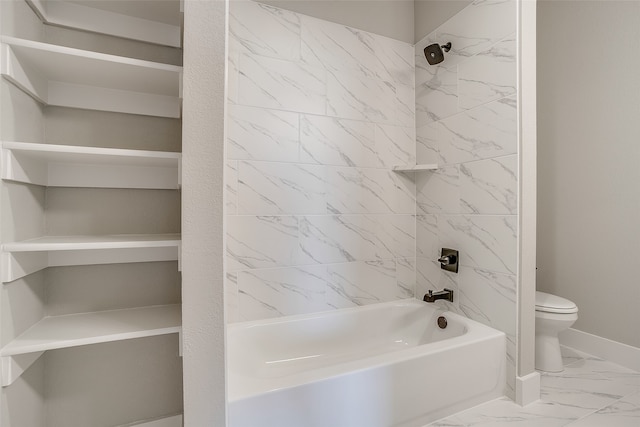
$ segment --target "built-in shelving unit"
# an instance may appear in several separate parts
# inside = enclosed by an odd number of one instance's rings
[[[48,24],[82,30],[172,47],[181,47],[181,28],[177,19],[179,10],[172,10],[176,6],[176,2],[154,2],[153,7],[136,7],[136,2],[124,2],[120,1],[112,2],[109,10],[101,9],[99,2],[72,2],[57,0],[26,0],[43,22]],[[132,11],[137,16],[130,16]]]
[[[1,39],[2,63],[1,73],[4,77],[38,101],[46,105],[176,118],[181,116],[181,79],[182,67],[105,54],[4,36]]]
[[[61,187],[126,188],[151,189],[177,189],[180,185],[180,169],[181,153],[176,153],[57,145],[14,142],[1,142],[2,179],[44,186]]]
[[[411,172],[429,170],[437,170],[439,165],[435,164],[416,164],[418,165],[404,166],[395,166],[391,169],[396,172]]]
[[[2,276],[2,282],[9,282],[48,267],[78,265],[91,265],[104,264],[179,260],[180,238],[179,234],[163,234],[161,235],[115,235],[93,236],[47,236],[18,242],[6,243],[1,246]]]
[[[12,113],[0,144],[0,182],[3,208],[3,231],[0,246],[0,271],[3,332],[0,361],[3,401],[9,402],[0,423],[40,427],[61,422],[43,416],[57,401],[57,393],[69,383],[86,393],[90,405],[78,395],[78,427],[92,416],[93,401],[105,402],[101,381],[112,381],[109,375],[117,372],[123,385],[140,391],[141,408],[155,400],[158,384],[173,384],[163,388],[162,404],[112,419],[111,425],[155,427],[179,427],[183,423],[179,398],[180,337],[161,336],[181,333],[180,279],[172,266],[155,262],[177,261],[180,270],[181,234],[161,234],[178,229],[179,197],[161,190],[180,190],[182,153],[125,149],[142,146],[163,151],[179,148],[180,121],[182,106],[182,66],[133,58],[137,56],[180,64],[182,38],[181,0],[159,2],[74,0],[24,0],[0,5],[11,21],[0,36],[0,72],[3,82],[2,104]],[[87,235],[56,235],[56,224],[49,218],[61,218],[57,228],[73,234],[75,215],[89,204],[119,211],[131,196],[129,189],[146,190],[140,203],[148,203],[149,231],[156,234]],[[82,222],[82,232],[99,234],[99,230],[130,230],[126,215],[105,215]],[[115,353],[114,363],[88,378],[84,371],[102,362],[102,351]],[[168,373],[169,380],[155,381],[156,375],[138,379],[139,359],[149,363],[150,372]],[[31,38],[92,49],[119,53],[115,55],[36,41]],[[112,395],[111,408],[117,415],[122,396]],[[27,375],[26,371],[48,350],[51,354]],[[52,270],[29,276],[47,267],[84,266]],[[80,191],[73,188],[122,189],[117,191]],[[35,391],[29,397],[21,393],[26,384]],[[140,265],[96,267],[102,264],[133,264]],[[47,142],[68,141],[68,145],[54,145]],[[94,223],[90,220],[109,222],[107,227]],[[122,148],[102,148],[95,145],[117,146]],[[65,109],[43,108],[38,104]],[[43,384],[48,382],[46,397]]]

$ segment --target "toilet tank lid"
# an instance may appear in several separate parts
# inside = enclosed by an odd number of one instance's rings
[[[536,294],[536,307],[544,309],[565,310],[573,310],[577,311],[577,306],[571,301],[567,299],[551,294],[543,292],[537,291]]]

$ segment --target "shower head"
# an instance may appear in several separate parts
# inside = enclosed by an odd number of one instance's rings
[[[437,43],[432,44],[424,48],[424,53],[427,60],[430,65],[440,64],[444,59],[444,55],[443,50],[448,53],[451,48],[451,42],[449,42],[441,46]]]

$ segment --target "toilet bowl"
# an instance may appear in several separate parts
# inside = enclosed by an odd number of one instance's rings
[[[560,372],[564,370],[558,337],[559,332],[568,329],[578,318],[577,314],[578,310],[577,306],[571,301],[561,297],[543,292],[536,292],[535,348],[535,368],[542,371],[551,372]]]

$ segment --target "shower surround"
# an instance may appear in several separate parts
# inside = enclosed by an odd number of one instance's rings
[[[253,2],[232,2],[230,22],[229,95],[226,184],[227,274],[227,321],[255,320],[343,308],[421,296],[429,289],[454,288],[455,303],[435,303],[504,332],[507,338],[507,394],[514,398],[518,224],[518,171],[516,15],[516,0],[477,0],[413,46],[392,39]],[[458,275],[442,271],[436,261],[440,247],[459,248],[461,264]],[[452,46],[441,65],[429,66],[422,51],[426,44],[452,42]],[[404,175],[391,172],[391,166],[416,163],[437,163],[441,169]]]
[[[370,33],[253,2],[237,0],[230,5],[228,122],[226,151],[227,307],[229,321],[254,320],[343,308],[413,297],[415,288],[415,183],[412,177],[392,172],[390,167],[415,163],[414,46]]]
[[[515,383],[515,344],[517,313],[518,181],[518,126],[516,31],[516,0],[479,0],[468,6],[416,44],[416,114],[418,163],[438,163],[438,171],[417,174],[417,274],[416,295],[424,294],[428,289],[454,289],[455,301],[449,309],[504,332],[507,338],[507,394],[513,398]],[[452,274],[440,269],[436,261],[441,247],[460,249],[460,274]],[[441,64],[429,66],[422,51],[426,45],[451,42],[453,47]]]

